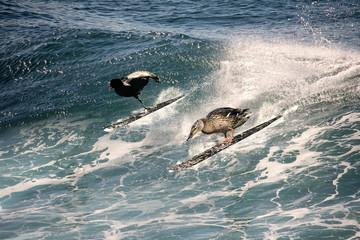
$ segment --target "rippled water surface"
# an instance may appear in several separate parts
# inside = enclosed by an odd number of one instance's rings
[[[320,239],[360,239],[360,97],[360,37],[359,33],[360,5],[357,1],[180,1],[21,1],[1,1],[0,54],[0,164],[0,239]],[[280,114],[284,116],[268,127],[187,170],[168,172],[168,168],[208,149],[223,139],[223,134],[201,135],[185,143],[193,122],[217,107],[251,108],[253,114],[247,123],[235,130],[235,135]],[[183,94],[183,99],[127,126],[108,133],[102,127],[142,111],[140,103],[133,98],[123,98],[108,90],[110,80],[137,70],[147,70],[158,75],[163,83],[149,82],[141,95],[145,105],[150,106]]]

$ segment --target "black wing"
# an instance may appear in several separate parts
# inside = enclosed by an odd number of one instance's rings
[[[133,90],[135,92],[138,94],[140,94],[144,87],[148,84],[149,80],[149,78],[143,77],[139,78],[136,78],[128,79],[123,83],[130,85],[130,86]]]

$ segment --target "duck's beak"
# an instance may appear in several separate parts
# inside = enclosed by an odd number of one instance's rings
[[[195,135],[191,134],[190,134],[186,141],[190,141],[193,137]]]
[[[109,90],[110,93],[112,89],[112,88],[110,85]]]

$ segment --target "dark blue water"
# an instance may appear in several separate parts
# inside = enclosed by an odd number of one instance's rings
[[[0,89],[0,239],[320,239],[360,239],[360,31],[360,2],[354,1],[138,1],[0,1]],[[234,131],[238,133],[280,114],[284,117],[243,141],[185,171],[169,172],[166,168],[188,159],[222,140],[222,134],[200,135],[189,142],[184,142],[193,123],[215,108],[223,106],[249,108],[254,113],[247,123]],[[108,83],[113,78],[123,76],[137,70],[147,70],[158,75],[163,83],[149,82],[141,95],[145,105],[150,106],[185,93],[185,98],[132,124],[109,133],[103,131],[104,126],[142,111],[140,103],[133,98],[123,98],[108,90]]]

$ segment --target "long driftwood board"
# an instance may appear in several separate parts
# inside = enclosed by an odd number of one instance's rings
[[[168,105],[184,97],[184,95],[178,97],[170,99],[161,103],[160,103],[153,107],[147,108],[146,112],[142,112],[137,114],[118,122],[105,126],[104,129],[105,131],[109,131],[114,129],[120,127],[124,126],[139,119],[148,115]]]

